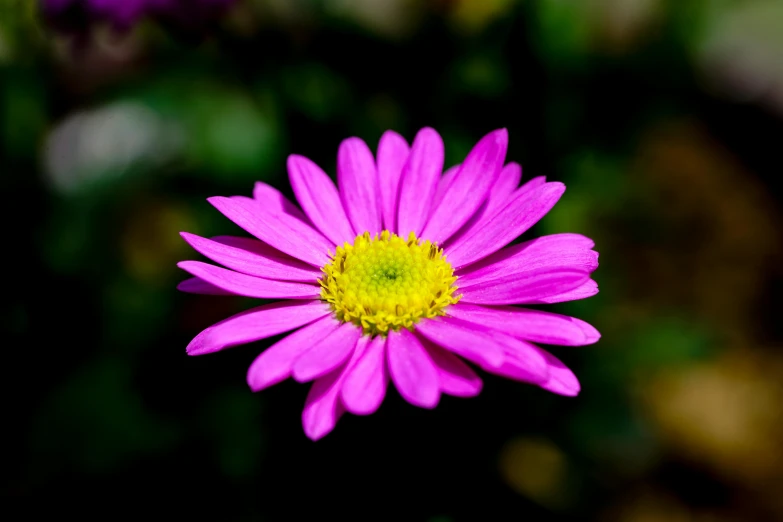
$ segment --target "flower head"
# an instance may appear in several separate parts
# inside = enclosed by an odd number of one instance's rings
[[[425,408],[435,408],[442,394],[468,398],[480,393],[483,381],[463,359],[488,372],[535,385],[566,396],[579,393],[578,379],[559,360],[533,343],[575,346],[595,343],[600,336],[593,327],[578,319],[509,305],[554,303],[590,297],[599,291],[590,276],[598,264],[592,240],[577,234],[554,234],[507,247],[549,211],[566,189],[562,184],[537,177],[518,187],[522,169],[515,163],[504,164],[508,138],[505,129],[494,131],[479,141],[462,164],[443,172],[444,148],[440,135],[428,127],[419,132],[411,146],[392,130],[382,135],[375,158],[365,142],[353,137],[342,142],[338,154],[338,189],[325,172],[305,157],[289,156],[288,176],[301,209],[269,185],[257,183],[253,197],[212,197],[209,203],[257,239],[225,236],[208,239],[186,233],[181,234],[192,247],[224,268],[197,261],[184,261],[178,265],[193,276],[178,287],[185,292],[283,299],[235,315],[202,331],[187,347],[188,354],[200,355],[296,330],[263,352],[249,368],[248,383],[255,392],[291,377],[300,382],[314,381],[302,415],[305,433],[314,440],[328,434],[345,411],[364,416],[375,412],[383,400],[390,380],[408,403]]]

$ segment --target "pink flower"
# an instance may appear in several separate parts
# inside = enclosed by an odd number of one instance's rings
[[[422,408],[435,408],[442,394],[468,398],[481,393],[482,380],[463,358],[490,373],[539,386],[555,393],[572,396],[581,390],[576,377],[559,360],[533,343],[577,346],[595,343],[601,335],[590,325],[576,318],[508,305],[553,303],[585,298],[599,292],[590,276],[598,264],[593,241],[579,234],[555,234],[506,247],[552,209],[566,188],[537,176],[520,187],[521,167],[513,162],[504,166],[508,137],[505,128],[488,134],[475,146],[462,164],[443,172],[444,145],[436,130],[423,128],[410,147],[400,135],[388,130],[381,138],[376,157],[360,138],[347,138],[338,150],[338,190],[324,171],[305,157],[293,155],[288,158],[289,179],[301,209],[265,183],[256,183],[254,197],[212,197],[208,202],[257,239],[224,236],[208,239],[184,232],[182,236],[195,250],[227,268],[196,261],[182,261],[178,266],[194,276],[178,285],[184,292],[284,299],[243,312],[205,329],[186,347],[189,355],[201,355],[298,329],[263,352],[250,367],[246,380],[255,392],[291,377],[300,382],[314,381],[302,414],[304,432],[314,441],[329,433],[345,410],[361,416],[375,412],[383,400],[390,379],[405,400]]]

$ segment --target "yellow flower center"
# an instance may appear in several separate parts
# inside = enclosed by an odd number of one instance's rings
[[[321,298],[330,304],[338,319],[343,322],[351,322],[362,328],[366,335],[386,335],[391,330],[397,331],[404,327],[410,329],[421,319],[445,315],[444,308],[457,302],[461,296],[454,297],[456,277],[451,266],[446,260],[442,250],[429,241],[422,241],[412,232],[406,242],[402,237],[384,230],[380,235],[373,237],[367,232],[356,237],[352,245],[338,246],[331,262],[322,268],[324,275],[319,281],[321,288]]]

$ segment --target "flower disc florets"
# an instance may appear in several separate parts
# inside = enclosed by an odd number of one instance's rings
[[[336,249],[332,262],[322,268],[324,275],[319,281],[321,288],[321,298],[330,304],[338,319],[343,322],[351,322],[361,327],[366,335],[386,335],[391,329],[396,331],[404,327],[410,329],[421,319],[445,315],[444,308],[457,302],[461,296],[453,296],[457,288],[454,284],[457,279],[450,264],[446,260],[442,250],[436,244],[418,239],[414,233],[410,233],[407,241],[401,237],[386,230],[373,237],[367,232],[357,237],[352,245],[346,244]]]

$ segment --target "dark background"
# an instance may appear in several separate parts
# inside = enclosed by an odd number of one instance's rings
[[[159,518],[225,521],[322,519],[448,522],[509,520],[706,521],[715,522],[783,520],[783,331],[778,295],[783,288],[779,186],[783,130],[783,2],[775,1],[641,0],[405,0],[239,1],[222,15],[199,20],[146,18],[122,30],[98,20],[41,20],[34,2],[4,1],[0,11],[0,133],[4,275],[2,287],[4,438],[0,493],[19,518],[74,516],[82,520]],[[488,375],[478,399],[445,398],[434,411],[416,409],[391,390],[379,412],[369,417],[344,416],[333,433],[315,444],[304,436],[299,418],[308,387],[288,381],[255,395],[244,384],[247,366],[273,339],[191,359],[183,349],[202,328],[252,305],[248,299],[179,294],[176,261],[199,258],[178,236],[182,229],[205,236],[239,232],[204,200],[211,195],[250,195],[254,181],[263,180],[291,195],[284,167],[287,154],[306,154],[333,175],[339,141],[359,135],[374,149],[383,130],[395,129],[409,139],[426,124],[444,136],[448,166],[460,161],[479,138],[499,126],[510,129],[509,159],[522,163],[526,179],[543,174],[568,186],[568,191],[534,233],[577,232],[594,238],[601,257],[599,296],[549,308],[591,321],[604,335],[597,345],[552,350],[581,377],[582,394],[569,399]]]

